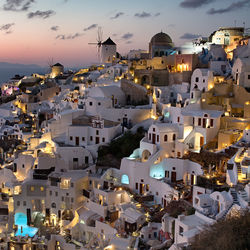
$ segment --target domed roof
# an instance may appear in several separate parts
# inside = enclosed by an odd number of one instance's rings
[[[161,32],[159,33],[158,33],[152,37],[151,42],[152,43],[162,43],[171,44],[172,42],[172,40],[170,36],[165,33]]]

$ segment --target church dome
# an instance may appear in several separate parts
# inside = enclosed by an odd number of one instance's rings
[[[158,33],[152,37],[151,42],[153,44],[159,44],[157,43],[166,44],[172,44],[172,40],[170,36],[165,33],[161,32],[159,33]]]

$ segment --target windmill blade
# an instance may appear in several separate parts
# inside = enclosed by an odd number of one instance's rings
[[[87,43],[90,45],[98,45],[98,43]]]
[[[97,41],[98,43],[102,43],[103,36],[103,32],[102,27],[99,26],[98,28],[97,35]]]

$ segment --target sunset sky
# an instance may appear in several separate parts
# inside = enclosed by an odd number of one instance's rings
[[[110,37],[117,43],[119,53],[124,54],[131,49],[147,49],[149,41],[154,34],[161,31],[168,33],[176,45],[182,44],[190,39],[199,35],[208,36],[215,30],[222,26],[234,26],[236,21],[237,26],[243,26],[243,22],[250,28],[250,0],[104,0],[0,0],[0,61],[19,63],[37,64],[45,66],[49,59],[53,58],[54,62],[60,62],[67,66],[83,66],[97,61],[96,50],[95,46],[90,46],[87,42],[96,42],[97,26],[102,26],[105,39]]]

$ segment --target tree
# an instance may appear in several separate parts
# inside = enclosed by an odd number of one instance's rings
[[[245,250],[250,249],[250,212],[246,212],[238,216],[231,217],[223,221],[218,222],[212,225],[205,229],[201,234],[197,235],[192,243],[191,249],[194,250]]]

